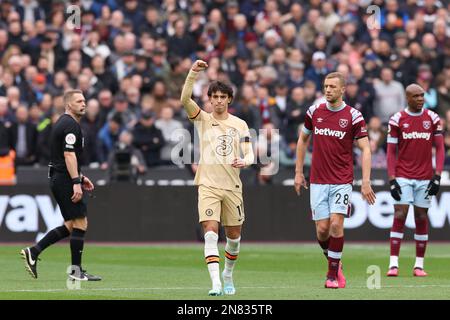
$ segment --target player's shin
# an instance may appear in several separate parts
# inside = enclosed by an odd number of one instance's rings
[[[329,243],[330,239],[328,238],[327,240],[323,241],[319,239],[318,238],[318,242],[323,251],[323,253],[327,259],[328,257],[328,253]]]
[[[416,244],[416,259],[414,268],[424,269],[424,258],[428,240],[428,221],[425,217],[424,219],[415,219],[416,227],[416,233],[415,231],[414,237]]]
[[[208,269],[212,283],[213,289],[221,289],[220,272],[219,260],[218,241],[218,234],[212,231],[207,231],[204,236],[205,243],[204,250],[205,262],[207,263]]]
[[[81,268],[82,254],[84,243],[85,231],[77,228],[74,228],[71,235],[70,244],[72,263],[73,266],[77,266]]]
[[[67,229],[65,225],[61,226],[53,229],[46,234],[35,246],[29,248],[33,256],[36,257],[49,246],[65,238],[70,235],[70,233],[68,229]]]
[[[328,254],[328,269],[327,278],[333,279],[337,279],[338,275],[339,265],[342,255],[343,248],[344,244],[344,237],[340,237],[336,238],[337,237],[330,236]]]
[[[398,263],[398,258],[403,237],[403,231],[405,223],[405,219],[398,218],[394,217],[393,225],[391,229],[390,236],[390,259],[389,268],[398,268],[399,264]]]
[[[231,277],[232,275],[233,270],[238,257],[240,246],[240,242],[241,238],[240,237],[236,239],[231,239],[227,237],[227,242],[225,248],[225,261],[224,276]]]

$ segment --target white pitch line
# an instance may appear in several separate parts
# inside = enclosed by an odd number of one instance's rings
[[[69,289],[28,289],[6,290],[0,290],[0,293],[16,293],[23,292],[27,293],[40,292],[81,292],[85,293],[91,291],[153,291],[158,290],[162,291],[167,290],[209,290],[205,287],[171,287],[167,288],[161,287],[152,287],[150,288],[93,288]],[[380,289],[389,288],[425,288],[429,287],[446,288],[450,288],[450,285],[444,285],[427,284],[423,285],[385,285],[384,287],[382,284]],[[270,289],[300,289],[296,287],[272,287],[268,286],[266,287],[239,287],[239,289],[263,289],[261,290]],[[349,286],[348,289],[369,289],[365,286]]]
[[[26,292],[68,292],[75,291],[73,292],[84,291],[84,292],[91,291],[147,291],[162,290],[160,291],[167,290],[209,290],[205,287],[174,287],[170,288],[156,287],[151,288],[92,288],[68,289],[28,289],[6,290],[0,290],[0,293]],[[241,289],[296,289],[293,287],[238,287]]]
[[[380,289],[389,288],[396,288],[400,289],[405,288],[426,288],[431,287],[446,288],[450,288],[450,285],[440,285],[426,284],[424,285],[381,285]],[[349,286],[346,288],[351,289],[365,289],[363,288],[369,289],[365,286]]]

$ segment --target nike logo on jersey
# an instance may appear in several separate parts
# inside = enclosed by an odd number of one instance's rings
[[[346,134],[346,132],[341,131],[337,130],[333,130],[328,128],[322,129],[318,129],[316,126],[314,132],[316,135],[320,135],[336,137],[340,139],[343,139]]]
[[[402,135],[403,139],[422,139],[429,140],[431,136],[431,133],[422,132],[418,132],[414,131],[415,132],[408,133],[402,132]]]

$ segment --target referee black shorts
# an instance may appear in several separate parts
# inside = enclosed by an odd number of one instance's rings
[[[73,195],[73,185],[70,176],[66,173],[62,173],[54,172],[50,178],[50,187],[55,199],[59,206],[63,217],[65,221],[86,217],[87,213],[87,206],[83,197],[79,202],[75,203],[72,202],[71,198]]]

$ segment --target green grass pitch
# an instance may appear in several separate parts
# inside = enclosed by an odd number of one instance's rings
[[[160,244],[136,246],[96,245],[87,243],[84,250],[83,263],[88,272],[103,276],[103,282],[82,282],[80,290],[68,290],[66,286],[66,277],[65,272],[70,260],[69,244],[54,245],[44,252],[38,265],[39,279],[32,279],[25,270],[24,263],[19,254],[21,246],[3,245],[0,249],[0,299],[138,299],[203,300],[214,299],[227,300],[231,299],[268,300],[339,299],[450,299],[450,244],[429,243],[424,267],[429,274],[427,278],[416,278],[411,275],[414,262],[415,248],[412,243],[404,244],[401,249],[400,266],[400,277],[388,279],[385,275],[389,258],[389,244],[346,244],[343,252],[344,272],[348,280],[346,289],[328,290],[323,288],[327,264],[317,244],[250,244],[243,242],[235,272],[235,283],[237,291],[236,296],[208,297],[207,293],[210,288],[210,280],[203,259],[203,248],[201,244]],[[368,289],[367,280],[370,275],[366,271],[370,265],[379,266],[381,271],[381,289]],[[221,244],[221,271],[223,267],[223,244]]]

